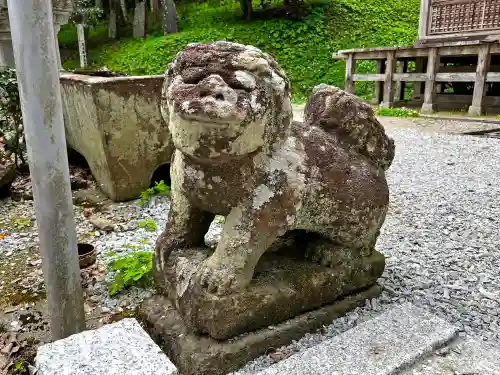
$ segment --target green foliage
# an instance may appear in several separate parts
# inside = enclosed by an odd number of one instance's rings
[[[169,195],[170,193],[170,188],[169,186],[165,184],[164,180],[162,180],[158,182],[155,182],[153,187],[149,188],[141,193],[140,196],[139,204],[143,206],[147,204],[152,197],[156,195]]]
[[[140,228],[143,228],[148,231],[152,232],[156,231],[158,227],[156,222],[150,217],[146,217],[145,219],[138,221],[138,224]]]
[[[381,116],[396,117],[419,117],[419,112],[410,109],[404,108],[386,108],[382,107],[377,111],[377,115]]]
[[[129,255],[120,257],[111,262],[109,266],[110,271],[115,272],[113,280],[109,287],[109,294],[112,296],[117,294],[121,289],[133,286],[146,287],[152,285],[152,253],[147,251],[143,252],[135,252]]]
[[[225,218],[225,217],[220,215],[216,215],[215,217],[215,221],[221,224],[224,224],[226,219]]]
[[[82,24],[86,27],[90,27],[96,25],[102,16],[103,14],[103,10],[95,6],[95,0],[73,0],[73,11],[70,18],[70,21],[75,24]]]
[[[7,375],[28,375],[29,373],[27,363],[23,361],[16,361],[9,369]]]
[[[144,39],[124,39],[117,43],[102,44],[89,50],[89,62],[97,68],[104,66],[113,71],[134,75],[161,74],[178,51],[190,42],[206,42],[225,40],[254,45],[274,56],[287,73],[291,81],[294,101],[304,101],[314,86],[322,82],[342,87],[344,83],[344,62],[331,60],[332,53],[342,49],[403,45],[411,45],[417,37],[419,0],[393,0],[389,2],[382,0],[315,0],[304,4],[305,17],[298,20],[285,19],[282,4],[276,1],[265,11],[259,12],[259,1],[255,5],[256,13],[252,21],[242,21],[238,2],[209,0],[203,3],[185,3],[177,5],[181,32],[161,37],[161,25],[151,26],[149,37]],[[362,82],[356,85],[356,93],[363,97],[369,97],[373,91],[374,83]],[[358,73],[375,72],[374,63],[361,62],[357,68]],[[77,67],[77,59],[64,64],[68,70]],[[103,35],[95,37],[102,40]]]
[[[26,165],[25,155],[26,147],[23,129],[21,104],[18,89],[17,79],[15,70],[10,69],[0,70],[0,137],[3,137],[5,144],[5,149],[7,157],[14,156],[16,166],[22,166]]]
[[[23,230],[31,227],[32,225],[32,223],[30,219],[26,218],[13,218],[12,217],[11,222],[12,229]]]

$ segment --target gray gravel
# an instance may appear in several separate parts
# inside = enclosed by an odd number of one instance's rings
[[[281,356],[296,353],[317,344],[377,315],[392,305],[407,301],[424,308],[458,326],[462,336],[472,335],[496,345],[500,345],[500,229],[500,140],[448,134],[389,126],[388,131],[395,140],[397,149],[396,158],[388,174],[391,191],[391,203],[390,210],[377,245],[378,249],[387,256],[387,266],[381,281],[385,289],[379,298],[367,302],[365,306],[335,321],[320,333],[308,335],[286,348],[282,348],[278,351]],[[242,375],[252,374],[274,363],[272,357],[266,356],[252,362],[235,374]]]
[[[98,306],[102,313],[119,312],[126,308],[134,308],[141,302],[153,294],[155,289],[147,289],[132,287],[111,297],[108,292],[108,287],[112,280],[114,275],[107,267],[114,259],[139,251],[148,251],[153,252],[156,239],[164,228],[170,206],[169,198],[164,196],[154,196],[144,208],[136,201],[121,203],[114,203],[103,212],[97,212],[93,214],[91,219],[97,216],[102,218],[114,227],[113,231],[107,232],[94,227],[89,219],[84,217],[82,207],[74,206],[74,214],[77,226],[77,233],[80,241],[93,244],[97,253],[97,263],[100,269],[105,273],[105,277],[85,292],[93,304]],[[0,200],[0,236],[0,263],[9,262],[12,255],[19,251],[38,245],[38,235],[33,205],[33,201],[14,201],[10,199]],[[214,246],[218,241],[221,231],[221,224],[215,219],[205,238],[207,245]],[[152,219],[156,224],[156,230],[141,228],[139,224],[147,218]],[[42,284],[42,273],[35,270],[31,275],[36,279],[31,284]],[[21,227],[13,227],[13,223],[20,222]],[[3,279],[0,271],[0,292]],[[40,263],[36,264],[40,269]]]

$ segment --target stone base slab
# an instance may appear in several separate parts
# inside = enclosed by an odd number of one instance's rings
[[[135,319],[124,319],[118,322],[104,326],[98,329],[85,331],[39,347],[35,362],[38,375],[111,375],[116,374],[139,375],[178,375],[177,369],[161,350],[145,332]]]
[[[324,375],[329,374],[344,375],[361,374],[394,375],[411,366],[417,361],[429,355],[434,350],[446,344],[456,337],[458,328],[426,311],[416,307],[409,303],[405,303],[391,309],[371,320],[364,322],[345,332],[304,351],[294,355],[258,373],[258,375]],[[422,374],[419,372],[411,372],[412,375]]]
[[[304,259],[298,255],[292,256],[290,248],[283,252],[265,254],[259,262],[250,285],[240,292],[223,296],[217,296],[190,284],[189,280],[199,266],[212,252],[208,249],[184,249],[178,254],[172,252],[167,272],[169,283],[166,289],[167,294],[178,310],[187,326],[201,334],[208,333],[213,339],[226,340],[241,334],[283,322],[307,311],[313,310],[375,284],[383,272],[385,265],[385,257],[380,253],[374,250],[370,256],[358,256],[351,254],[333,267],[326,267]]]
[[[500,374],[500,348],[492,346],[490,343],[486,343],[478,340],[470,339],[466,341],[457,340],[446,347],[441,349],[403,372],[401,375],[454,375],[458,374],[481,375],[496,375]]]
[[[164,350],[170,359],[178,368],[180,375],[223,375],[241,368],[248,362],[264,354],[271,348],[279,348],[301,338],[307,333],[312,332],[330,323],[335,319],[364,304],[366,299],[376,298],[382,291],[377,284],[367,289],[346,297],[334,303],[303,314],[277,325],[252,332],[224,341],[215,340],[206,335],[198,335],[188,328],[179,313],[166,297],[157,295],[143,302],[139,310],[139,316],[145,327],[152,337]]]

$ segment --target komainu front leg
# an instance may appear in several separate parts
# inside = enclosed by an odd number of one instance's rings
[[[268,201],[257,208],[250,202],[245,206],[234,207],[226,219],[220,241],[213,255],[204,262],[198,269],[195,281],[203,288],[216,295],[226,295],[244,288],[249,284],[252,279],[256,265],[263,254],[279,236],[283,235],[291,229],[296,215],[293,197],[289,194],[280,193],[275,195]]]
[[[164,284],[166,266],[170,253],[176,249],[194,247],[199,247],[204,246],[204,237],[215,215],[201,210],[191,205],[183,193],[177,190],[172,196],[172,200],[165,229],[159,237],[156,243],[154,262],[154,271],[156,280],[160,286]]]

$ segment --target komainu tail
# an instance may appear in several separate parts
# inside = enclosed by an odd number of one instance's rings
[[[393,160],[395,150],[394,141],[388,137],[383,126],[378,121],[371,106],[357,97],[338,88],[324,84],[320,84],[314,88],[308,99],[304,114],[304,121],[307,125],[319,127],[338,138],[341,143],[368,158],[385,170],[389,168]]]

